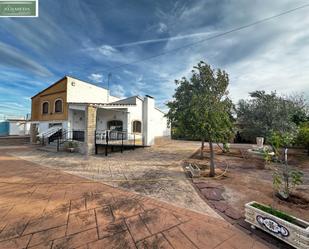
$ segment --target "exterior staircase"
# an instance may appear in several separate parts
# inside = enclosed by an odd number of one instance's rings
[[[41,150],[50,152],[54,152],[63,151],[64,149],[65,142],[70,141],[78,141],[83,142],[84,140],[84,133],[83,131],[71,130],[66,130],[58,127],[57,129],[53,129],[48,132],[45,132],[46,137],[45,138],[43,134],[41,138],[40,137],[42,146],[38,149]]]

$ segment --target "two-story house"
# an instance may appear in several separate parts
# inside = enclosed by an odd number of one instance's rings
[[[155,137],[166,136],[170,136],[170,130],[163,112],[156,108],[154,98],[150,96],[141,97],[137,96],[121,99],[110,95],[109,90],[94,85],[69,76],[65,76],[47,88],[32,97],[31,124],[31,140],[35,142],[37,138],[50,137],[61,130],[62,134],[66,134],[67,138],[73,140],[78,140],[83,142],[83,147],[82,152],[90,154],[95,152],[96,145],[101,144],[105,144],[107,140],[114,142],[121,139],[126,142],[133,141],[144,146],[149,146],[153,144]]]

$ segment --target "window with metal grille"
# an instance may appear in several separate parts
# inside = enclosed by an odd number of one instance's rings
[[[132,129],[133,133],[141,133],[141,122],[139,121],[133,121],[133,124]]]

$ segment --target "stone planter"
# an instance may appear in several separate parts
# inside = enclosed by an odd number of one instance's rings
[[[188,167],[189,167],[189,170],[193,178],[194,177],[200,177],[201,171],[197,165],[193,164],[190,163]]]
[[[255,203],[260,204],[255,201],[245,204],[245,221],[251,224],[253,228],[257,227],[285,242],[297,248],[302,249],[309,249],[309,223],[295,217],[291,216],[295,221],[292,223],[283,219],[279,218],[251,205]]]

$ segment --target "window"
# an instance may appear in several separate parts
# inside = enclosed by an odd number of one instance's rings
[[[141,133],[141,122],[139,121],[133,121],[133,126],[132,127],[133,133]]]
[[[63,100],[59,99],[55,101],[55,113],[59,113],[62,112],[62,101]]]
[[[42,113],[44,114],[48,114],[49,110],[49,103],[48,102],[44,102],[42,106]]]
[[[112,121],[108,121],[107,125],[109,130],[122,131],[123,131],[123,122],[119,120],[110,120]]]

